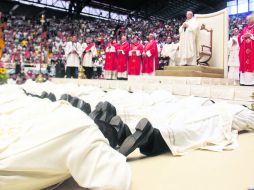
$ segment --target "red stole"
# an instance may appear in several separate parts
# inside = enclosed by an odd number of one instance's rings
[[[240,47],[239,57],[240,65],[240,72],[244,73],[245,72],[254,72],[254,40],[253,40],[250,38],[246,38],[242,40],[241,38],[244,34],[249,33],[253,35],[254,37],[254,26],[251,27],[247,26],[242,30],[242,31],[238,37],[238,39]]]
[[[133,51],[129,58],[128,70],[128,74],[131,75],[140,75],[141,59],[141,55],[139,56],[137,56],[136,52],[137,50],[141,52],[139,53],[142,54],[143,50],[143,48],[141,44],[137,43],[136,44],[132,44],[131,46],[131,50],[134,50],[134,53]]]
[[[123,72],[127,71],[128,57],[128,55],[130,47],[128,42],[124,42],[126,43],[121,44],[119,48],[120,51],[121,49],[120,53],[118,50],[118,60],[117,71],[119,72]],[[123,50],[124,53],[124,55],[122,52]]]

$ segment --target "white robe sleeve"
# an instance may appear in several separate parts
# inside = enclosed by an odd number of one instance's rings
[[[251,35],[251,39],[254,40],[254,35],[252,33]]]
[[[141,54],[140,50],[136,50],[136,54],[137,56],[141,56]]]
[[[82,45],[79,43],[77,43],[77,52],[80,58],[82,56],[83,50]]]
[[[67,43],[65,49],[65,55],[66,57],[70,54],[68,53],[71,53],[72,49],[72,47],[71,43]]]
[[[92,51],[92,57],[96,57],[97,55],[97,50],[95,46],[93,46]]]
[[[100,130],[87,130],[86,133],[87,138],[83,138],[83,144],[81,137],[78,143],[87,147],[78,146],[78,147],[74,144],[73,151],[70,152],[67,161],[67,165],[70,172],[73,177],[78,184],[83,187],[93,190],[94,189],[109,190],[129,190],[130,188],[131,174],[130,169],[126,161],[126,157],[125,157],[113,149],[106,143],[98,139],[93,138],[93,136],[100,136]],[[77,136],[83,136],[81,134]],[[85,146],[88,144],[90,146]]]
[[[180,35],[183,31],[184,33],[184,29],[182,25],[179,29],[179,30]]]

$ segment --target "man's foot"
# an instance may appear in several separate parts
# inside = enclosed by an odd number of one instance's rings
[[[54,94],[50,92],[47,97],[47,98],[53,102],[57,101],[56,100],[56,98]]]
[[[153,131],[153,128],[150,122],[145,118],[144,118],[140,120],[136,127],[136,129],[135,133],[126,138],[123,143],[120,147],[118,151],[124,155],[127,156],[137,148],[143,145],[148,142],[148,140]]]
[[[102,110],[103,102],[100,102],[96,105],[95,110],[92,111],[89,115],[91,119],[95,120],[96,119],[102,114]]]
[[[75,97],[74,97],[69,101],[70,103],[73,107],[77,107],[79,100],[79,98]]]
[[[110,146],[115,149],[117,145],[118,140],[117,136],[117,132],[115,128],[109,124],[104,121],[96,119],[94,121],[97,125],[100,130],[104,136],[104,137],[108,139]]]
[[[43,99],[48,97],[49,94],[45,91],[44,90],[41,94],[41,98]]]
[[[67,94],[63,94],[62,96],[61,94],[60,100],[64,100],[70,102],[73,97],[71,95]]]
[[[110,103],[106,101],[105,101],[102,106],[101,112],[102,110],[102,115],[97,119],[99,119],[106,122],[107,123],[109,123],[114,116],[116,116],[116,108]]]
[[[87,103],[84,101],[80,99],[79,100],[76,107],[80,109],[82,111],[88,115],[91,113],[91,107],[89,103]]]
[[[117,115],[118,116],[114,116],[111,120],[109,124],[115,128],[117,132],[118,142],[119,147],[124,141],[127,137],[131,135],[131,132],[129,128],[126,124],[124,124],[120,117]]]

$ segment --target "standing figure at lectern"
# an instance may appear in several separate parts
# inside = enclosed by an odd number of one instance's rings
[[[197,21],[193,16],[193,12],[191,11],[187,11],[186,16],[187,19],[186,20],[181,26],[179,30],[180,35],[179,50],[180,62],[177,64],[181,66],[184,65],[197,65],[197,37],[199,25]]]
[[[246,21],[247,19],[247,25],[242,31],[238,37],[238,41],[240,46],[239,58],[240,62],[240,84],[243,85],[254,85],[254,14],[247,16]]]

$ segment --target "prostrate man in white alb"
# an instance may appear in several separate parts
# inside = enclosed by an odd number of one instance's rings
[[[193,16],[193,12],[191,11],[187,11],[186,16],[187,20],[183,23],[179,30],[180,36],[179,48],[179,52],[180,60],[179,65],[196,65],[197,61],[197,37],[199,24]]]
[[[126,162],[126,158],[115,150],[110,147],[107,140],[105,139],[93,120],[80,110],[73,107],[67,102],[62,100],[53,103],[47,99],[43,99],[27,96],[16,86],[11,87],[6,85],[6,87],[0,85],[0,115],[5,117],[0,117],[1,128],[0,139],[0,190],[36,190],[43,189],[63,181],[72,176],[79,186],[93,190],[97,189],[104,190],[108,189],[113,190],[130,190],[131,176],[130,169]]]
[[[81,46],[79,42],[77,42],[77,36],[73,35],[71,41],[67,42],[65,49],[66,63],[66,72],[67,78],[72,78],[70,77],[77,78],[78,76],[78,68],[80,64],[80,56]]]

